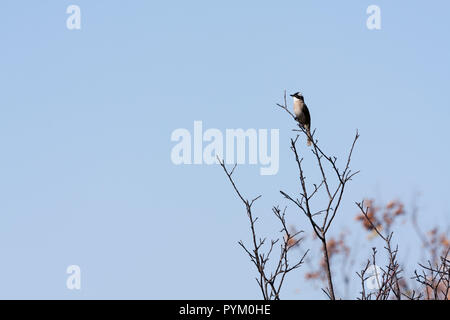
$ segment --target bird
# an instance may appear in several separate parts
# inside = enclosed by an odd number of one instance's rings
[[[307,146],[311,146],[312,144],[310,129],[311,127],[311,116],[306,104],[305,104],[303,95],[299,92],[289,95],[294,98],[293,99],[295,119],[299,122],[300,125],[304,127],[307,133],[308,138],[307,141]]]

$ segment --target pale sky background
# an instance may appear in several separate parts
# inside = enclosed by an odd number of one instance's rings
[[[354,223],[355,201],[374,196],[382,202],[398,198],[410,206],[415,193],[419,192],[420,221],[424,228],[449,225],[449,135],[450,105],[448,97],[450,79],[449,2],[445,1],[205,1],[39,1],[1,0],[0,5],[0,298],[76,299],[80,298],[169,299],[261,299],[254,277],[256,272],[237,242],[250,240],[246,213],[219,166],[174,165],[170,159],[172,131],[180,127],[193,131],[193,121],[202,120],[204,128],[280,129],[280,169],[276,176],[259,176],[259,166],[245,165],[236,169],[236,181],[248,198],[263,194],[255,209],[261,234],[274,235],[280,229],[271,215],[271,204],[288,205],[279,193],[280,189],[293,193],[298,190],[296,167],[288,144],[293,124],[274,104],[282,100],[283,90],[303,92],[323,147],[340,157],[346,153],[357,127],[362,135],[355,150],[353,168],[362,171],[349,185],[340,213],[330,233],[337,235],[344,227],[352,231],[351,241],[358,249],[359,258],[350,268],[352,278],[371,253],[366,234]],[[319,285],[305,284],[306,267],[290,275],[282,298],[324,298]],[[416,237],[406,226],[395,234],[403,256],[414,269],[418,247]],[[373,3],[381,6],[382,30],[372,32],[366,28],[366,8]],[[73,264],[81,266],[82,290],[73,291],[66,289],[66,267]],[[66,8],[73,3],[81,7],[82,30],[66,29]],[[289,203],[288,220],[309,232],[308,222]],[[317,248],[311,252],[311,259],[319,260]],[[357,296],[357,286],[350,293],[350,298]]]

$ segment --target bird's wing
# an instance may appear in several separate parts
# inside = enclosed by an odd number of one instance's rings
[[[305,118],[306,122],[305,120],[305,125],[309,125],[309,129],[311,126],[311,118],[310,114],[309,109],[308,109],[306,104],[304,104],[304,112]]]

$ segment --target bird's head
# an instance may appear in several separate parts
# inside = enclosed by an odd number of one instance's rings
[[[303,96],[300,92],[296,92],[296,93],[290,95],[290,96],[300,100],[303,101],[304,101],[304,97]]]

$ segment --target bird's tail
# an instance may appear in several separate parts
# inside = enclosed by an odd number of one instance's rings
[[[307,129],[307,146],[311,146],[312,144],[310,129],[308,127]]]

